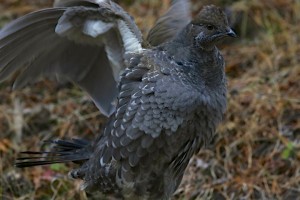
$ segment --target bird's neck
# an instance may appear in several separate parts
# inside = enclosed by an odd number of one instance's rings
[[[190,24],[188,24],[187,26],[177,33],[177,34],[173,39],[171,42],[178,44],[182,46],[189,47],[201,50],[202,51],[209,51],[207,52],[214,50],[216,47],[216,42],[210,41],[212,42],[208,42],[201,44],[199,44],[199,42],[196,43],[197,34],[194,32],[192,27],[194,27]]]
[[[198,46],[193,45],[193,41],[190,40],[190,38],[185,38],[183,33],[181,36],[168,43],[165,44],[164,49],[168,56],[172,60],[176,63],[181,63],[177,66],[185,70],[183,71],[188,71],[190,70],[194,72],[186,74],[192,74],[191,80],[196,78],[197,79],[203,81],[205,85],[210,86],[215,86],[220,84],[223,79],[224,74],[223,63],[223,59],[219,51],[215,45],[212,49],[204,49]]]
[[[175,60],[177,56],[181,59],[191,60],[192,59],[199,56],[203,59],[203,57],[210,57],[210,55],[215,55],[218,50],[216,46],[214,44],[208,47],[208,46],[204,47],[200,46],[195,43],[195,39],[192,35],[191,31],[191,27],[192,26],[188,25],[174,37],[174,39],[169,42],[164,44],[164,49],[168,49],[167,50],[170,54],[175,56]]]
[[[183,31],[178,32],[178,33],[171,42],[172,43],[180,45],[185,47],[189,47],[193,46],[194,42],[194,38],[191,35],[191,30],[190,25],[188,25],[183,29],[181,30]]]
[[[219,52],[216,46],[208,50],[209,49],[204,49],[198,46],[193,45],[193,43],[187,39],[181,38],[177,38],[177,39],[165,44],[163,48],[167,53],[174,61],[183,62],[187,62],[197,64],[205,65],[206,63],[210,63],[214,62],[215,57],[218,53]]]

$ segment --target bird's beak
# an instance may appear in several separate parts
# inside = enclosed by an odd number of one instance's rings
[[[230,28],[229,29],[226,34],[228,36],[233,37],[237,37],[236,33]]]

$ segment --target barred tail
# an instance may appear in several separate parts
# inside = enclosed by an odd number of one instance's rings
[[[63,163],[70,162],[81,163],[89,159],[91,153],[91,147],[90,142],[80,139],[73,139],[68,141],[64,140],[58,140],[53,140],[45,141],[45,143],[55,144],[51,151],[46,152],[40,151],[42,152],[27,151],[20,153],[30,155],[27,157],[23,157],[17,158],[15,165],[16,167],[21,168],[30,167],[34,166],[45,165],[57,163]]]

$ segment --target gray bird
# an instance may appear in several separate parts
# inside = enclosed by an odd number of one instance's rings
[[[215,45],[227,37],[237,37],[229,26],[224,12],[216,6],[205,6],[194,19],[190,19],[189,2],[184,0],[175,0],[166,14],[159,19],[148,35],[147,40],[143,40],[139,30],[130,16],[117,4],[108,0],[67,0],[56,3],[55,7],[31,13],[12,22],[0,31],[0,81],[4,80],[17,70],[21,70],[14,84],[15,88],[21,87],[43,76],[72,81],[88,93],[102,113],[109,117],[108,122],[99,137],[91,142],[79,139],[49,141],[55,145],[51,152],[24,152],[31,155],[41,155],[22,158],[15,164],[18,168],[73,161],[80,164],[79,168],[71,171],[69,176],[83,180],[82,188],[88,191],[96,190],[105,194],[118,196],[124,199],[169,199],[178,187],[191,157],[210,141],[226,109],[226,79],[224,71],[224,59]]]

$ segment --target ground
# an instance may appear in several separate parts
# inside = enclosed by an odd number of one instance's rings
[[[208,148],[200,151],[191,161],[180,187],[174,196],[173,200],[204,199],[300,199],[300,40],[300,3],[296,0],[271,0],[263,1],[251,0],[223,1],[219,0],[207,1],[199,1],[193,0],[193,10],[195,14],[205,3],[213,3],[223,7],[231,17],[231,22],[240,37],[234,41],[229,41],[221,47],[227,64],[226,71],[228,78],[228,108],[223,122],[219,127],[215,138]],[[0,84],[0,195],[4,199],[87,199],[86,194],[79,190],[80,181],[73,181],[67,178],[66,173],[76,164],[59,164],[22,170],[14,168],[14,162],[21,150],[39,150],[43,141],[52,138],[70,138],[75,137],[94,138],[101,128],[105,120],[87,96],[76,87],[70,84],[58,85],[53,82],[46,80],[17,91],[11,91],[12,79]],[[168,8],[170,0],[128,0],[122,1],[122,6],[134,16],[143,33],[147,32],[157,17]],[[52,0],[0,0],[0,27],[11,20],[28,12],[52,5]]]

